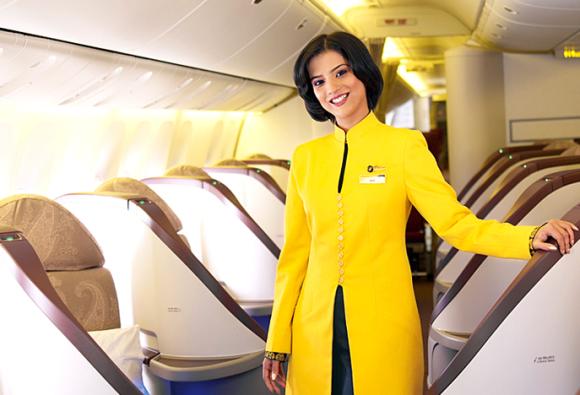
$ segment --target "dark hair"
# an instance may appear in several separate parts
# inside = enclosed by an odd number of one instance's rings
[[[343,56],[350,66],[354,74],[364,85],[369,109],[373,109],[377,104],[383,88],[383,81],[380,71],[363,42],[353,35],[345,32],[334,32],[334,33],[320,35],[311,40],[301,52],[294,65],[294,81],[300,95],[304,101],[307,111],[313,119],[318,121],[335,120],[333,115],[324,110],[315,96],[308,71],[308,65],[311,59],[323,52],[329,50],[334,50]]]

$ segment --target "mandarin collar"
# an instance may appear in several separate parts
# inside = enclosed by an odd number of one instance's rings
[[[348,142],[355,141],[363,136],[364,132],[375,126],[380,124],[380,121],[376,118],[375,113],[371,111],[366,117],[356,124],[345,133],[341,128],[335,125],[334,130],[334,137],[338,142],[344,143],[346,135],[348,135]]]

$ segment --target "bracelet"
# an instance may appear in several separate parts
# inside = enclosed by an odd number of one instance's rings
[[[543,226],[547,224],[547,222],[543,224],[534,228],[531,233],[529,237],[529,242],[528,244],[530,256],[533,256],[536,251],[534,247],[533,246],[533,241],[537,233]]]
[[[266,359],[278,361],[283,362],[287,361],[288,355],[284,353],[279,353],[267,351],[265,353],[265,357]]]

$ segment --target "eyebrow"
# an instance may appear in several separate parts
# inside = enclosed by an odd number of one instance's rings
[[[330,72],[333,72],[342,66],[344,66],[351,67],[347,64],[345,63],[341,63],[343,64],[340,64],[331,69]],[[313,81],[314,79],[322,77],[321,75],[317,75],[310,78],[310,81]]]

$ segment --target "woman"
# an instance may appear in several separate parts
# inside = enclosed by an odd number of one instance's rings
[[[370,110],[376,105],[382,89],[382,76],[363,43],[349,33],[339,32],[314,38],[302,51],[295,64],[294,80],[308,112],[317,121],[331,120],[335,125],[334,133],[299,146],[293,155],[286,207],[286,240],[279,262],[276,280],[274,304],[263,366],[263,378],[267,387],[277,393],[286,385],[286,395],[337,395],[422,394],[423,368],[421,332],[405,245],[405,227],[411,204],[416,207],[441,237],[460,249],[508,258],[528,259],[535,249],[553,249],[545,242],[550,235],[557,240],[562,253],[568,252],[573,242],[572,224],[555,219],[540,228],[479,220],[456,200],[455,192],[444,180],[420,132],[393,128],[382,124]],[[287,384],[281,365],[291,355]]]

